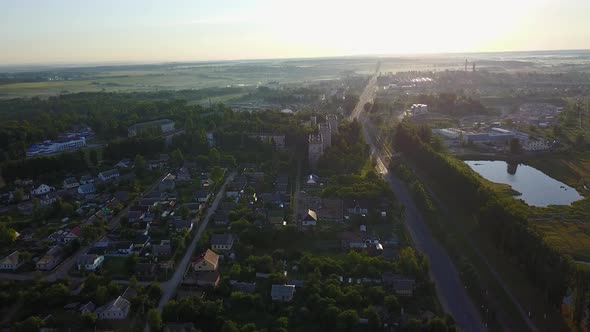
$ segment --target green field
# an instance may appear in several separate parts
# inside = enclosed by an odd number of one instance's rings
[[[123,92],[198,89],[213,87],[240,86],[255,86],[272,82],[283,84],[313,82],[344,78],[351,75],[366,74],[374,72],[377,59],[369,58],[366,59],[343,59],[323,60],[319,59],[297,60],[280,60],[202,63],[146,65],[57,69],[51,71],[57,72],[62,80],[47,80],[31,82],[21,82],[0,84],[0,98],[30,97],[35,96],[45,97],[67,93],[107,91],[108,92]]]

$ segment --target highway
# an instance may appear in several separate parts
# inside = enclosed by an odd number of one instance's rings
[[[370,147],[372,156],[377,162],[377,169],[393,190],[398,200],[405,208],[405,224],[415,244],[416,249],[429,258],[430,275],[434,282],[438,298],[445,311],[454,318],[458,327],[465,331],[487,331],[476,307],[470,298],[465,287],[462,283],[459,274],[446,250],[433,236],[425,222],[421,212],[416,206],[405,183],[395,176],[389,170],[388,160],[378,148],[377,144],[370,133],[365,119],[362,115],[365,103],[373,103],[377,91],[376,80],[379,73],[375,73],[370,79],[365,89],[359,98],[359,103],[350,115],[351,120],[358,119],[363,125],[363,130],[365,138]]]

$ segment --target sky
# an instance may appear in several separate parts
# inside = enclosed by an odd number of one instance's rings
[[[125,62],[145,62],[285,58],[355,55],[544,50],[571,49],[590,49],[590,0],[584,0],[341,0],[66,0],[0,0],[0,65],[23,64],[63,64]]]

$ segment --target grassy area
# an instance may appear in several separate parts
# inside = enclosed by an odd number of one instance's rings
[[[561,252],[572,255],[577,260],[585,260],[590,261],[590,225],[585,223],[567,222],[555,220],[551,220],[547,221],[534,221],[534,227],[540,231],[543,236],[544,240],[552,246],[556,248]]]

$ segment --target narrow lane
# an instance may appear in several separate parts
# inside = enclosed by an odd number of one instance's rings
[[[216,210],[224,195],[226,186],[232,181],[236,174],[235,172],[232,172],[226,179],[216,195],[214,200],[210,207],[207,209],[207,213],[199,226],[198,230],[190,244],[187,248],[183,257],[179,264],[177,266],[171,279],[161,284],[163,291],[163,293],[157,308],[158,312],[161,314],[164,306],[172,297],[175,294],[176,290],[182,281],[187,270],[188,266],[196,248],[197,243],[207,226],[210,219]],[[149,332],[149,327],[147,322],[143,332]]]

